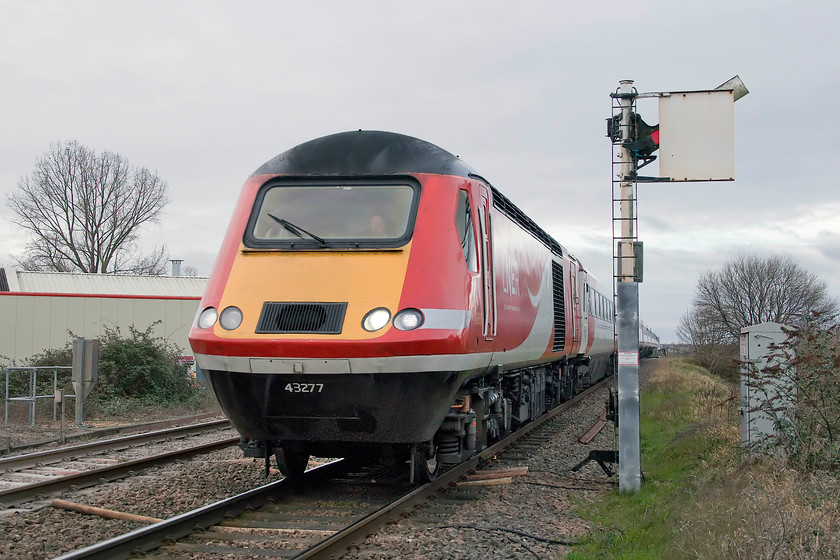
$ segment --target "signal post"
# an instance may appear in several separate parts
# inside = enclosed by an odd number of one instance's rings
[[[674,92],[637,93],[631,80],[621,80],[616,92],[611,94],[614,114],[608,121],[608,135],[613,143],[613,268],[616,317],[618,397],[618,435],[619,489],[621,493],[638,491],[641,484],[639,358],[639,284],[642,280],[642,243],[638,241],[636,202],[637,184],[658,182],[733,181],[734,177],[734,118],[733,103],[749,92],[739,77],[735,77],[713,90]],[[654,126],[647,125],[634,109],[638,98],[658,98],[660,123]],[[652,153],[660,148],[660,176],[639,176],[639,170],[658,158]]]
[[[636,184],[637,164],[630,147],[637,134],[634,123],[634,91],[632,80],[621,80],[616,98],[620,107],[618,133],[620,140],[619,155],[619,198],[612,205],[619,204],[619,225],[620,236],[617,240],[617,258],[614,266],[616,299],[618,402],[619,421],[618,428],[619,488],[621,492],[638,490],[641,484],[639,379],[639,336],[638,297],[639,291],[634,248],[637,237],[636,198]]]

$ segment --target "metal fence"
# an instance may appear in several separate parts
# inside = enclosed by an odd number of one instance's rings
[[[4,425],[9,425],[9,408],[11,403],[19,402],[27,404],[29,409],[29,420],[30,426],[35,426],[35,413],[37,400],[53,399],[53,420],[57,420],[58,406],[55,395],[60,386],[60,376],[63,384],[66,372],[66,383],[71,382],[72,367],[66,366],[39,366],[37,367],[4,367],[5,377],[5,388]],[[28,390],[25,395],[10,396],[10,376],[21,375],[28,375]],[[38,386],[38,376],[52,373],[53,389],[52,394],[37,394]],[[73,398],[70,394],[67,398]]]

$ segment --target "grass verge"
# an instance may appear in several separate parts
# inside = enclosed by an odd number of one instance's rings
[[[840,558],[840,486],[835,473],[794,471],[781,458],[746,458],[741,455],[738,387],[709,375],[705,370],[678,359],[662,359],[643,389],[641,400],[641,453],[645,480],[640,491],[633,494],[610,493],[594,504],[580,506],[578,514],[593,523],[594,531],[568,555],[569,560],[612,559],[655,559]]]

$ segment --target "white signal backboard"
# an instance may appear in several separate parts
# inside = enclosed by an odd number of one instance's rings
[[[659,98],[659,158],[660,176],[675,181],[734,181],[734,99],[732,90],[712,90],[710,91],[674,92]]]

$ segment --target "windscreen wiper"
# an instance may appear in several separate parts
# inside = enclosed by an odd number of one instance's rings
[[[282,218],[279,218],[269,213],[268,216],[278,223],[291,233],[299,237],[304,237],[304,234],[314,240],[320,243],[321,247],[327,247],[328,245],[326,241],[322,238]]]

